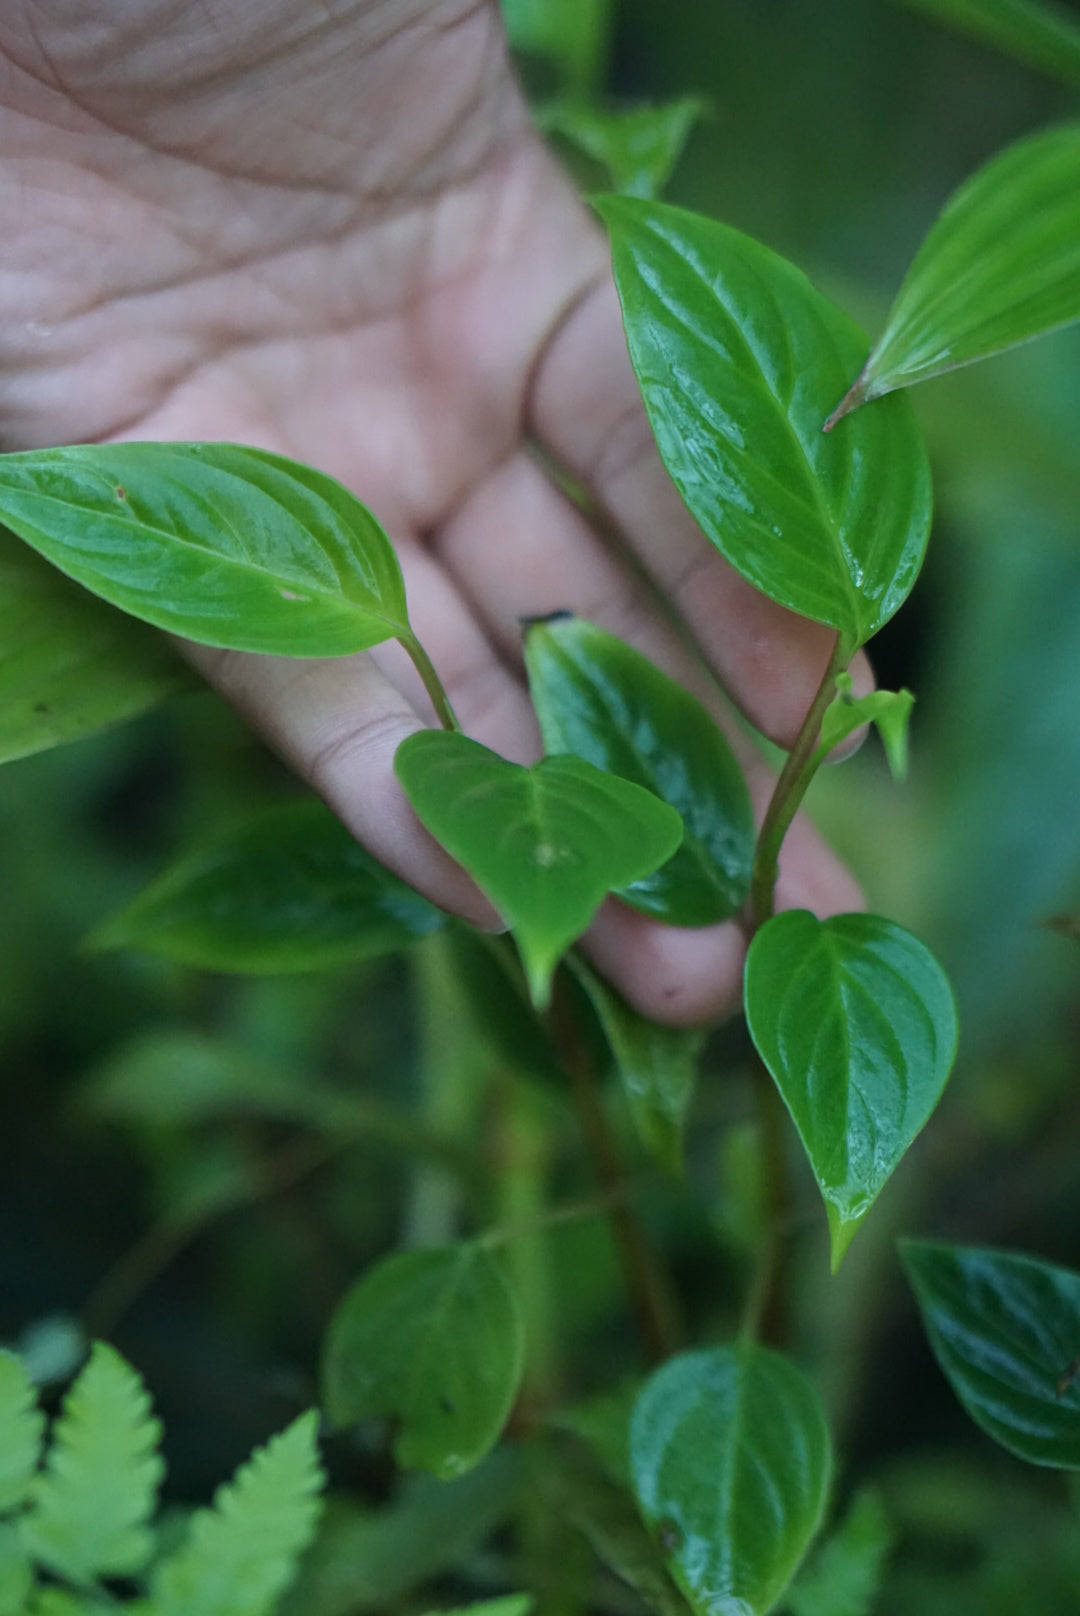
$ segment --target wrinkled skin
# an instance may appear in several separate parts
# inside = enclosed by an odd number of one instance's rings
[[[223,439],[256,444],[314,463],[349,484],[376,512],[400,550],[412,615],[467,733],[521,761],[537,756],[539,741],[522,679],[518,618],[570,607],[630,640],[723,712],[711,680],[651,600],[648,577],[671,598],[725,690],[767,735],[790,744],[830,655],[831,635],[756,596],[705,542],[657,462],[626,354],[603,236],[532,132],[507,59],[495,0],[108,0],[5,0],[0,19],[0,444],[6,449],[115,438]],[[391,773],[396,744],[432,717],[423,691],[398,647],[341,659],[305,662],[186,648],[194,664],[322,795],[373,853],[441,905],[488,926],[496,923],[487,902],[417,824]],[[735,923],[693,932],[670,930],[609,902],[587,940],[592,957],[642,1010],[665,1021],[690,1022],[725,1012],[738,996],[744,941]],[[785,846],[777,901],[826,913],[858,905],[858,890],[807,824],[797,823]],[[606,517],[597,533],[543,471],[536,446],[585,485]],[[771,786],[764,766],[736,733],[760,812]]]

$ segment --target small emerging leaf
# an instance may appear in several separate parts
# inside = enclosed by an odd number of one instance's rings
[[[94,948],[139,948],[204,969],[246,973],[270,973],[320,970],[395,951],[444,925],[442,913],[374,860],[320,801],[306,799],[267,809],[184,854],[90,939]]]
[[[115,443],[19,452],[0,457],[0,520],[76,582],[137,618],[206,645],[291,656],[332,656],[355,652],[408,632],[404,589],[395,553],[383,530],[360,501],[332,477],[272,453],[228,444]]]
[[[321,1503],[319,1495],[324,1480],[317,1453],[317,1416],[314,1411],[301,1416],[257,1451],[217,1493],[212,1508],[198,1510],[191,1519],[184,1542],[154,1573],[148,1616],[269,1616],[296,1572],[300,1557],[314,1536]]]
[[[520,948],[534,1001],[540,1009],[548,1002],[553,968],[570,943],[586,929],[606,895],[655,870],[678,847],[683,831],[678,814],[650,793],[571,756],[546,757],[530,768],[509,762],[461,734],[421,730],[398,747],[394,769],[418,817],[440,844],[470,873],[513,930]]]
[[[1075,86],[1080,86],[1080,29],[1074,16],[1055,0],[902,0],[909,8],[922,12],[975,38],[997,47],[1006,54]]]
[[[78,1584],[103,1576],[130,1576],[143,1568],[154,1549],[149,1523],[165,1468],[157,1452],[161,1430],[140,1377],[110,1346],[97,1342],[86,1365],[67,1394],[53,1434],[45,1469],[34,1485],[31,1508],[21,1527],[24,1545],[43,1565]]]
[[[642,106],[619,110],[606,110],[574,101],[549,103],[538,115],[541,128],[560,137],[607,170],[614,190],[626,195],[648,198],[660,196],[677,164],[688,137],[706,108],[700,97],[686,96],[658,106]]]
[[[893,777],[899,780],[906,778],[908,758],[908,727],[915,696],[905,689],[895,692],[877,690],[859,698],[853,697],[851,674],[844,672],[836,677],[837,695],[824,714],[821,729],[821,756],[826,756],[849,735],[869,722],[877,725]]]
[[[801,1572],[789,1591],[786,1604],[791,1616],[872,1616],[893,1536],[882,1504],[876,1493],[866,1490],[857,1495],[840,1527],[822,1546],[812,1563]]]
[[[573,953],[567,961],[592,1002],[611,1047],[635,1128],[645,1149],[676,1178],[683,1172],[683,1133],[685,1118],[697,1080],[697,1063],[706,1038],[703,1030],[665,1027],[639,1014]]]
[[[193,682],[193,677],[166,641],[81,589],[17,538],[0,528],[0,763],[90,735],[106,727],[137,716]]]
[[[525,637],[525,653],[530,689],[547,753],[570,753],[650,791],[677,810],[684,822],[684,841],[660,869],[620,890],[619,896],[633,907],[669,924],[692,927],[713,924],[738,912],[748,893],[755,835],[752,806],[742,772],[724,736],[703,706],[687,691],[630,646],[581,618],[561,614],[532,624]]]
[[[25,1499],[37,1467],[44,1428],[44,1418],[37,1408],[35,1392],[20,1358],[0,1348],[0,1515],[13,1510]]]
[[[524,1340],[520,1311],[499,1262],[483,1245],[470,1242],[451,1247],[399,1253],[377,1264],[347,1294],[331,1322],[324,1349],[324,1401],[328,1415],[337,1425],[349,1425],[369,1416],[390,1416],[399,1421],[393,1451],[401,1466],[423,1468],[446,1481],[472,1468],[496,1442],[513,1405],[523,1368]]]
[[[816,291],[798,269],[768,248],[731,228],[667,205],[607,196],[595,203],[610,231],[615,275],[631,357],[661,457],[684,501],[710,541],[747,580],[782,605],[838,629],[851,649],[869,639],[899,607],[912,587],[925,551],[930,519],[930,472],[919,431],[905,400],[893,400],[886,413],[864,412],[842,433],[823,434],[824,419],[866,354],[866,341],[847,316]]]
[[[802,1373],[781,1356],[747,1342],[736,1346],[686,1354],[670,1359],[647,1383],[637,1401],[631,1427],[631,1459],[635,1490],[645,1519],[666,1552],[669,1568],[698,1616],[765,1616],[776,1604],[821,1523],[831,1472],[831,1442],[820,1400]]]
[[[865,402],[1000,351],[1080,318],[1080,124],[1070,124],[1039,133],[1013,144],[978,171],[950,199],[922,245],[902,285],[886,327],[857,380],[829,420],[833,422]]]
[[[805,910],[776,915],[757,933],[748,951],[745,982],[746,1016],[751,1035],[791,1114],[826,1202],[834,1271],[863,1217],[939,1100],[956,1052],[957,1026],[953,995],[942,969],[924,945],[897,924],[875,915],[847,914],[821,921]]]
[[[1031,1463],[1080,1471],[1080,1274],[1042,1260],[1002,1251],[907,1241],[900,1247],[934,1353],[951,1386],[976,1424],[1009,1451]]]

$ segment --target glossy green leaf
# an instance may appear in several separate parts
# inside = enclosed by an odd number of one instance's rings
[[[0,763],[80,738],[142,713],[195,681],[166,641],[122,615],[76,585],[17,538],[0,527]]]
[[[256,973],[312,971],[347,964],[403,948],[444,924],[442,913],[376,862],[320,801],[305,799],[267,809],[183,855],[90,939],[94,948],[138,948],[209,970]]]
[[[952,1387],[971,1417],[985,1432],[1018,1457],[1042,1465],[1080,1471],[1080,1274],[1051,1263],[1004,1251],[907,1241],[900,1248],[935,1356]]]
[[[34,1574],[31,1562],[20,1542],[16,1530],[8,1524],[0,1522],[0,1616],[25,1616],[27,1600],[34,1586]]]
[[[424,1469],[446,1480],[470,1470],[496,1443],[514,1402],[523,1367],[523,1329],[518,1307],[498,1259],[480,1243],[462,1243],[457,1246],[401,1252],[377,1264],[349,1291],[333,1317],[326,1340],[323,1369],[324,1403],[329,1417],[340,1426],[371,1416],[393,1417],[398,1422],[393,1454],[403,1467]]]
[[[462,734],[423,730],[409,737],[397,750],[394,769],[414,809],[426,828],[470,873],[513,930],[520,948],[534,1001],[541,1008],[547,1003],[553,969],[568,945],[585,930],[606,895],[655,870],[677,848],[683,832],[679,815],[649,792],[569,756],[547,757],[530,768],[508,762]]]
[[[12,1510],[24,1500],[37,1467],[44,1428],[44,1416],[37,1410],[35,1392],[21,1360],[12,1353],[0,1348],[0,1514]]]
[[[823,758],[852,733],[866,724],[874,723],[878,728],[890,767],[895,778],[900,781],[906,777],[908,760],[908,728],[914,697],[907,689],[896,692],[878,690],[857,698],[852,694],[852,676],[845,672],[836,677],[837,694],[822,718],[820,751]]]
[[[567,962],[589,996],[609,1042],[636,1131],[645,1149],[669,1172],[680,1177],[683,1170],[683,1134],[686,1115],[696,1087],[698,1061],[706,1038],[703,1030],[665,1027],[639,1014],[577,956],[572,954]]]
[[[687,96],[656,106],[641,106],[618,110],[608,110],[572,101],[551,103],[541,110],[538,120],[542,129],[563,138],[584,155],[607,169],[612,187],[621,194],[649,198],[660,195],[677,164],[688,137],[706,107],[700,97]]]
[[[209,645],[294,656],[332,656],[358,651],[409,631],[403,583],[392,545],[369,511],[344,486],[319,471],[265,451],[225,444],[117,443],[29,451],[0,456],[0,520],[71,578],[126,612],[163,629]]]
[[[847,914],[821,921],[805,910],[776,915],[757,933],[748,952],[745,981],[746,1014],[751,1035],[791,1114],[824,1197],[830,1229],[834,1270],[866,1212],[939,1100],[956,1052],[957,1026],[953,996],[941,967],[923,944],[897,924],[875,915]]]
[[[801,1372],[785,1358],[750,1343],[675,1356],[650,1378],[637,1401],[631,1427],[631,1459],[635,1490],[645,1519],[666,1551],[669,1569],[699,1616],[763,1616],[775,1606],[820,1524],[831,1475],[831,1442],[819,1397]]]
[[[1011,57],[1074,85],[1080,85],[1080,28],[1074,15],[1054,0],[901,0],[911,9],[922,12],[975,38],[997,47]]]
[[[882,1502],[875,1492],[865,1490],[857,1495],[840,1526],[821,1547],[810,1565],[800,1571],[787,1596],[786,1607],[791,1616],[873,1616],[893,1535]]]
[[[1053,128],[1015,143],[984,166],[952,196],[923,243],[903,283],[883,333],[858,378],[831,418],[836,420],[862,403],[995,353],[1080,318],[1080,123]]]
[[[165,1467],[157,1451],[161,1430],[140,1377],[111,1347],[97,1341],[87,1363],[68,1392],[54,1431],[45,1467],[34,1482],[30,1509],[20,1526],[23,1543],[36,1560],[74,1583],[84,1583],[102,1575],[130,1575],[143,1569],[154,1548],[149,1524]]]
[[[684,822],[684,841],[662,868],[620,890],[619,896],[632,906],[671,925],[703,926],[728,918],[740,909],[748,893],[755,835],[752,806],[742,772],[724,736],[699,701],[635,649],[581,618],[563,613],[531,625],[524,640],[530,691],[547,753],[570,753],[654,793],[678,811]]]
[[[607,196],[596,204],[611,234],[613,261],[631,357],[661,456],[679,492],[708,538],[743,576],[782,605],[837,628],[852,646],[865,641],[897,610],[914,583],[925,550],[931,506],[928,464],[917,426],[904,400],[859,416],[842,432],[822,433],[824,420],[866,355],[867,342],[847,316],[816,291],[798,269],[763,245],[719,223],[658,203]]]

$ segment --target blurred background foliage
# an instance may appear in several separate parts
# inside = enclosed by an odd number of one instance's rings
[[[142,1370],[164,1415],[175,1496],[201,1499],[264,1436],[313,1399],[321,1331],[344,1288],[378,1252],[495,1221],[526,1220],[547,1197],[580,1193],[586,1181],[565,1100],[537,1050],[511,1060],[477,1020],[468,981],[437,937],[404,958],[314,977],[228,979],[135,954],[89,954],[81,944],[184,843],[298,788],[212,696],[195,692],[114,733],[6,766],[0,773],[0,1339],[22,1347],[45,1381],[68,1372],[81,1329],[107,1334]],[[1072,1613],[1080,1607],[1078,1508],[1058,1477],[1027,1469],[990,1446],[956,1407],[932,1363],[892,1253],[897,1231],[1023,1248],[1080,1268],[1080,948],[1043,921],[1080,908],[1080,330],[1071,329],[913,391],[936,467],[937,515],[929,561],[911,602],[873,647],[881,683],[916,691],[911,780],[893,787],[874,742],[816,786],[811,809],[859,874],[872,905],[911,926],[938,951],[957,985],[963,1028],[959,1065],[943,1105],[832,1282],[814,1190],[794,1157],[807,1219],[796,1237],[794,1347],[824,1384],[845,1462],[840,1493],[869,1481],[881,1490],[897,1541],[883,1613]],[[946,196],[973,168],[1017,135],[1075,113],[1075,92],[888,0],[687,0],[663,9],[648,0],[530,0],[512,7],[525,76],[534,95],[601,93],[625,104],[696,95],[708,102],[667,195],[737,225],[791,257],[875,334],[910,259]],[[473,1588],[500,1581],[498,1553],[483,1542],[514,1496],[504,1468],[398,1490],[380,1452],[342,1443],[330,1454],[334,1480],[395,1513],[346,1519],[297,1607],[309,1613],[408,1607],[409,1586],[461,1559]],[[643,1213],[668,1255],[686,1331],[697,1340],[731,1330],[755,1219],[745,1035],[735,1024],[711,1038],[693,1121],[688,1194],[647,1181]],[[586,1220],[511,1247],[531,1319],[530,1396],[589,1392],[637,1366],[605,1227]],[[580,1609],[565,1592],[589,1558],[534,1518],[520,1538],[556,1609]],[[594,1597],[603,1608],[634,1610],[631,1597],[604,1583]]]

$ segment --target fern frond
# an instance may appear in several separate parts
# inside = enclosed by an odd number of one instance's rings
[[[313,1536],[320,1508],[319,1494],[324,1480],[316,1449],[317,1414],[313,1411],[298,1419],[242,1465],[232,1482],[218,1490],[213,1507],[194,1514],[185,1543],[158,1569],[145,1616],[267,1616],[295,1574],[300,1557]]]
[[[15,1508],[25,1499],[38,1463],[45,1420],[37,1409],[34,1389],[21,1362],[14,1354],[0,1349],[0,1515]]]
[[[140,1376],[110,1347],[96,1342],[88,1362],[68,1392],[55,1427],[44,1470],[31,1487],[31,1509],[20,1525],[21,1536],[28,1551],[47,1568],[74,1582],[83,1584],[103,1575],[132,1575],[146,1565],[154,1545],[148,1525],[164,1467],[156,1451],[161,1432]]]

